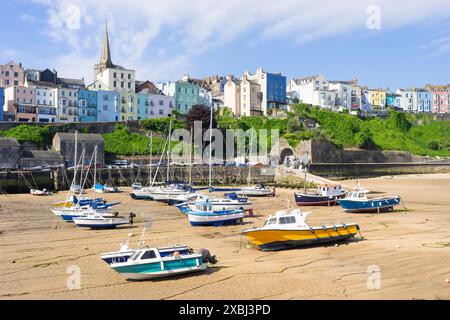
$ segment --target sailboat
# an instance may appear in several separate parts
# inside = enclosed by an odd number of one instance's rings
[[[241,189],[238,193],[238,194],[249,197],[275,196],[275,189],[264,185],[265,184],[259,183],[254,186],[250,186],[251,180],[251,168],[252,167],[248,166],[248,182],[249,186],[247,187],[241,188]],[[250,141],[249,154],[249,161],[252,154],[253,142],[253,133],[254,131],[252,127],[252,133]]]
[[[85,216],[96,213],[101,214],[108,217],[114,217],[118,214],[111,211],[111,207],[121,203],[119,202],[108,203],[101,198],[92,199],[78,200],[74,193],[73,198],[73,204],[69,206],[66,205],[54,207],[51,211],[56,215],[61,217],[65,221],[72,222],[74,217],[80,217]],[[95,146],[94,153],[91,159],[90,166],[94,157],[95,157],[94,176],[94,186],[96,183],[96,168],[97,146]],[[87,177],[87,173],[84,179],[83,186],[85,184]],[[74,172],[74,182],[76,178],[76,172]],[[69,192],[68,199],[70,198],[72,192]],[[84,149],[83,151],[83,158],[84,156]],[[80,181],[82,180],[80,177]]]

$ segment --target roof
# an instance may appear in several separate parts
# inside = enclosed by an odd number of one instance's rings
[[[61,160],[64,158],[58,152],[46,150],[27,150],[23,152],[22,158],[29,158],[47,160]]]
[[[78,133],[78,140],[89,141],[102,141],[103,143],[103,137],[99,134],[82,134]],[[61,141],[74,141],[75,139],[75,133],[63,133],[59,132],[57,133],[56,133],[55,137],[58,136]]]
[[[85,83],[84,79],[79,79],[61,78],[57,78],[57,84],[64,85],[73,85],[78,86],[85,87]]]
[[[136,93],[151,94],[163,95],[162,91],[158,89],[154,83],[150,81],[136,81]]]
[[[0,146],[7,147],[20,147],[20,145],[17,140],[18,139],[12,138],[8,138],[0,137]]]
[[[57,86],[53,83],[51,82],[39,81],[27,80],[28,84],[31,84],[35,86],[44,87],[49,87],[56,88]]]
[[[319,75],[315,75],[311,76],[302,78],[296,78],[292,79],[297,85],[301,83],[303,81],[313,79],[319,77]]]

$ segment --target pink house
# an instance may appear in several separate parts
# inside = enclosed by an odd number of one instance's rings
[[[8,119],[13,120],[19,122],[36,122],[37,115],[36,114],[35,87],[12,86],[5,89],[5,102],[4,107],[5,115]]]
[[[448,85],[446,86],[427,86],[427,89],[431,91],[432,93],[432,112],[435,113],[450,113],[450,86]]]
[[[17,64],[12,61],[0,66],[0,87],[6,88],[12,86],[23,86],[25,79],[24,70],[21,63]]]

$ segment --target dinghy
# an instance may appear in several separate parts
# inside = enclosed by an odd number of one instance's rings
[[[244,230],[243,233],[251,241],[254,246],[263,251],[275,251],[300,247],[332,243],[349,239],[355,237],[359,229],[359,225],[352,223],[346,224],[324,225],[315,227],[311,227],[306,220],[309,213],[302,212],[298,209],[290,209],[288,210],[279,211],[273,216],[269,216],[265,223],[262,227]]]
[[[382,196],[369,198],[368,195],[369,191],[363,188],[359,187],[353,191],[349,193],[347,197],[338,201],[339,205],[347,212],[356,213],[366,213],[383,212],[393,210],[394,206],[401,204],[401,199],[399,195],[386,196]]]
[[[247,187],[240,189],[242,190],[237,193],[240,195],[251,197],[276,196],[275,195],[275,189],[269,188],[269,187],[262,184],[257,184],[256,186],[252,187]]]
[[[35,189],[31,189],[30,192],[32,195],[37,196],[48,196],[53,194],[52,192],[48,191],[46,190],[48,189],[39,190]]]

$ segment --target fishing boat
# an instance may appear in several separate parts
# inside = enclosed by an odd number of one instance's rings
[[[275,195],[275,189],[269,187],[262,184],[258,184],[255,186],[245,187],[241,189],[238,193],[240,195],[251,197],[276,196]]]
[[[94,229],[112,229],[117,227],[117,226],[129,224],[130,222],[128,218],[116,216],[114,217],[107,217],[97,210],[94,210],[85,216],[73,217],[73,222],[79,227],[84,227]]]
[[[197,272],[204,271],[207,269],[209,264],[213,265],[217,263],[216,257],[211,255],[207,249],[201,249],[197,252],[185,245],[177,245],[166,247],[149,247],[142,241],[143,235],[142,236],[138,249],[131,249],[129,246],[129,238],[121,244],[119,252],[111,252],[102,254],[101,259],[105,262],[115,271],[119,273],[128,279],[135,280],[140,280],[153,279]],[[145,227],[143,233],[145,233]]]
[[[252,210],[252,202],[247,198],[240,197],[235,193],[226,193],[223,198],[217,197],[210,197],[206,195],[202,195],[188,201],[184,203],[177,205],[181,211],[185,213],[187,207],[191,211],[195,211],[198,206],[197,205],[202,202],[206,202],[206,201],[210,204],[213,211],[221,211],[241,209],[246,210]]]
[[[345,197],[345,192],[340,185],[320,185],[316,191],[310,191],[306,190],[303,192],[295,192],[294,194],[297,205],[302,206],[316,205],[320,206],[324,205],[328,206],[336,204],[337,200]]]
[[[197,203],[195,210],[186,210],[186,214],[190,222],[191,226],[216,226],[233,225],[241,223],[244,217],[245,212],[243,209],[227,210],[218,210],[216,211],[212,209],[212,205],[207,201],[201,203]]]
[[[35,196],[48,196],[54,194],[46,189],[40,190],[35,189],[31,189],[30,191],[30,195],[31,194]]]
[[[254,246],[263,251],[274,251],[314,245],[333,243],[349,239],[355,237],[359,229],[359,225],[354,223],[345,224],[325,225],[314,227],[310,226],[307,221],[307,217],[309,213],[300,211],[299,209],[289,209],[276,212],[275,216],[269,216],[262,227],[244,230],[243,233],[251,241]]]
[[[401,197],[397,195],[385,195],[372,197],[368,197],[369,191],[363,188],[359,187],[353,191],[348,194],[344,199],[338,200],[339,205],[347,212],[358,213],[366,213],[383,212],[393,210],[394,206],[401,204]]]

